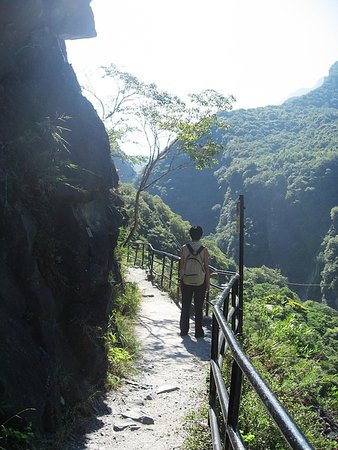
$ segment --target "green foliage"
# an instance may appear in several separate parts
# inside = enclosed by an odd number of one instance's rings
[[[176,214],[163,202],[159,196],[154,196],[146,192],[141,195],[140,208],[140,221],[138,230],[135,236],[135,240],[139,240],[150,243],[154,248],[163,250],[179,256],[181,246],[185,243],[190,240],[189,232],[191,225]],[[217,245],[214,238],[206,236],[201,239],[202,244],[208,247],[210,258],[210,264],[217,268],[225,268],[229,270],[236,270],[235,263],[231,258],[227,258]],[[121,187],[121,192],[124,198],[127,210],[130,213],[132,209],[135,196],[135,190],[131,185],[123,184]]]
[[[191,412],[186,418],[185,425],[184,427],[187,432],[187,439],[185,440],[184,447],[185,450],[212,450],[211,438],[210,429],[208,426],[208,408],[206,402],[202,407],[196,410]]]
[[[233,206],[239,191],[245,195],[246,205],[246,262],[248,266],[278,266],[291,281],[302,283],[319,283],[318,270],[316,278],[310,276],[315,270],[316,258],[322,237],[329,227],[329,211],[335,205],[338,192],[336,177],[338,166],[338,149],[337,128],[338,110],[334,107],[321,104],[304,106],[313,93],[280,105],[244,111],[235,111],[227,118],[231,127],[227,135],[227,143],[223,153],[224,163],[217,173],[218,177],[224,188],[225,196],[224,206],[221,212],[218,233],[223,248],[230,252],[234,251],[233,230],[232,225],[235,220]],[[337,92],[337,83],[333,86],[326,83],[317,91],[323,95],[326,90]],[[319,298],[319,288],[309,294]],[[303,297],[309,293],[298,289]]]
[[[23,419],[22,414],[28,411],[34,411],[34,408],[27,408],[10,417],[0,425],[0,450],[5,450],[9,449],[16,450],[20,450],[24,448],[29,448],[30,443],[34,440],[34,434],[31,423],[27,423],[27,421]],[[7,410],[6,406],[1,405],[0,409],[2,414]]]
[[[337,391],[338,387],[337,364],[338,334],[337,336],[338,313],[332,309],[311,301],[303,303],[286,286],[269,284],[270,273],[260,279],[261,283],[255,284],[249,279],[246,284],[244,320],[245,337],[244,345],[254,364],[279,399],[289,412],[291,416],[316,449],[334,449],[337,441],[329,435],[332,424],[338,424]],[[240,428],[250,449],[284,449],[288,448],[279,435],[272,421],[265,412],[263,407],[249,385],[245,383],[243,389]],[[257,270],[250,270],[256,280]]]
[[[250,283],[252,285],[259,284],[268,283],[272,285],[276,285],[281,287],[286,286],[287,280],[281,273],[280,270],[272,269],[267,267],[263,265],[262,267],[258,268],[246,268],[245,275],[245,279],[246,283]]]
[[[338,313],[333,309],[310,300],[302,302],[297,294],[289,289],[286,279],[279,270],[263,266],[259,268],[245,268],[244,346],[255,366],[312,444],[318,450],[335,449],[336,443],[334,435],[330,434],[330,430],[336,429],[338,422],[338,379],[337,375],[338,359]],[[287,449],[286,445],[268,414],[249,384],[244,383],[241,405],[240,428],[244,441],[249,449],[257,450],[268,449]],[[144,194],[141,203],[141,229],[145,233],[137,237],[146,241],[157,225],[155,248],[163,249],[166,242],[170,242],[175,251],[176,240],[169,237],[171,233],[182,237],[182,242],[186,241],[189,224],[180,219],[172,220],[171,215],[175,216],[159,198]],[[187,420],[187,427],[190,436],[185,447],[190,450],[211,448],[209,429],[205,428],[206,410],[196,412]],[[229,263],[217,249],[213,235],[202,240],[209,247],[218,265],[229,267]],[[158,216],[168,224],[176,224],[176,227],[162,228]],[[224,377],[228,378],[228,364],[224,364]],[[124,187],[126,195],[132,189],[129,185]]]
[[[6,143],[6,165],[9,169],[7,173],[7,195],[10,197],[14,191],[24,193],[26,198],[30,198],[36,191],[45,196],[51,189],[51,183],[59,180],[61,168],[69,163],[70,154],[69,149],[69,144],[66,139],[67,134],[71,131],[64,125],[72,118],[63,115],[53,118],[48,117],[35,121],[32,120],[26,127],[18,130],[17,135],[12,141]]]
[[[142,240],[151,243],[154,248],[160,249],[174,254],[178,254],[181,246],[188,239],[190,226],[188,222],[182,220],[178,215],[174,214],[168,206],[157,196],[152,196],[144,191],[140,201],[140,220],[138,229],[135,236],[135,240]],[[121,190],[126,204],[127,212],[131,213],[134,203],[136,190],[130,185],[122,185]]]
[[[68,116],[62,115],[55,120],[51,120],[48,116],[44,121],[37,123],[37,127],[40,129],[42,134],[50,135],[55,142],[57,148],[67,150],[65,151],[69,152],[69,144],[64,137],[65,132],[70,132],[71,130],[63,125],[72,117]]]
[[[160,161],[167,152],[171,144],[175,141],[181,141],[181,150],[189,155],[198,166],[203,167],[210,165],[212,160],[219,150],[220,144],[215,142],[211,135],[208,139],[203,139],[212,125],[223,128],[227,128],[224,118],[217,115],[220,111],[231,109],[234,98],[225,96],[211,89],[188,95],[188,103],[178,97],[160,89],[154,83],[146,84],[130,73],[119,70],[116,65],[111,64],[103,68],[105,77],[113,81],[113,98],[106,115],[106,122],[110,137],[112,147],[120,151],[121,144],[127,141],[131,135],[133,140],[141,146],[145,144],[150,156],[148,163],[152,164]]]
[[[135,370],[133,364],[135,358],[139,349],[139,345],[134,335],[134,323],[140,307],[140,293],[135,284],[130,283],[126,283],[122,286],[116,287],[114,307],[109,321],[108,330],[105,337],[105,342],[107,350],[108,360],[107,386],[112,387],[117,386],[126,375],[131,373]]]
[[[14,449],[18,449],[27,448],[34,437],[34,433],[33,433],[31,425],[28,425],[21,430],[10,427],[6,427],[2,426],[0,428],[0,450],[5,450],[10,448],[14,450]]]
[[[326,304],[338,310],[338,207],[331,208],[330,216],[332,224],[322,243],[323,250],[319,257],[323,265],[323,269],[321,273],[322,279],[321,285],[323,297]]]
[[[338,77],[335,69],[330,71],[330,75],[321,87],[301,97],[290,100],[281,105],[245,110],[241,109],[222,114],[230,127],[226,130],[213,128],[212,133],[217,143],[223,146],[218,156],[219,164],[211,170],[198,171],[194,168],[188,168],[178,174],[173,173],[169,180],[161,181],[160,186],[154,190],[173,210],[190,222],[203,224],[207,220],[209,232],[215,233],[221,249],[228,256],[233,256],[237,249],[236,228],[236,202],[239,194],[244,194],[246,207],[245,256],[247,267],[267,266],[280,268],[281,272],[290,282],[302,284],[315,284],[319,286],[298,286],[297,291],[302,298],[321,298],[319,282],[323,262],[317,260],[322,240],[330,225],[330,209],[337,207],[338,189],[337,177],[338,167]],[[323,275],[326,284],[330,284],[335,279],[332,259]],[[338,297],[334,292],[329,304]]]
[[[211,131],[211,127],[226,129],[227,125],[225,120],[219,113],[232,107],[233,98],[224,96],[213,90],[206,90],[199,94],[189,94],[187,102],[165,91],[161,91],[154,83],[146,84],[133,75],[118,69],[115,64],[104,68],[105,76],[113,80],[114,96],[112,103],[109,107],[106,124],[112,147],[121,155],[121,145],[131,134],[136,145],[147,150],[147,158],[140,174],[135,200],[132,225],[124,243],[125,246],[133,238],[138,227],[140,194],[152,186],[172,172],[183,168],[177,160],[181,154],[187,155],[197,168],[209,167],[216,162],[215,157],[220,152],[221,144],[215,140]],[[157,172],[158,166],[168,156],[169,162],[164,171]]]

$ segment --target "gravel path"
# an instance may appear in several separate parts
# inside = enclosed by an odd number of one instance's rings
[[[170,298],[147,281],[145,271],[133,267],[128,274],[128,280],[136,282],[143,293],[141,310],[137,327],[137,333],[141,346],[140,359],[138,363],[139,373],[127,381],[122,388],[107,395],[107,413],[98,417],[92,431],[86,434],[72,449],[106,450],[110,449],[127,450],[161,450],[184,449],[185,432],[183,428],[184,419],[188,413],[198,407],[202,392],[206,391],[206,380],[210,350],[210,332],[206,329],[206,338],[195,340],[193,322],[190,331],[191,337],[180,338],[178,325],[180,310]]]

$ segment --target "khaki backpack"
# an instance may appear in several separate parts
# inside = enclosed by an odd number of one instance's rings
[[[204,283],[205,277],[204,259],[201,253],[205,247],[202,244],[195,252],[190,244],[186,244],[189,253],[188,254],[185,261],[184,271],[183,278],[183,283],[187,285],[196,286],[202,285]]]

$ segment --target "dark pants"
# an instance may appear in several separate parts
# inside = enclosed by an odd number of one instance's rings
[[[182,305],[180,321],[180,325],[181,335],[186,335],[189,330],[189,323],[190,309],[192,301],[192,298],[194,298],[195,319],[195,336],[201,336],[204,334],[202,326],[203,310],[203,304],[205,296],[206,288],[205,283],[200,286],[193,286],[187,285],[182,282],[181,284],[182,300]]]

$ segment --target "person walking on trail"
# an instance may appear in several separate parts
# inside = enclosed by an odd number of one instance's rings
[[[180,278],[182,298],[182,306],[180,320],[180,336],[187,336],[189,329],[189,321],[192,298],[194,298],[195,320],[195,338],[204,337],[204,332],[202,327],[203,309],[203,305],[206,292],[209,292],[210,277],[209,270],[209,254],[207,249],[199,242],[203,234],[203,229],[199,226],[193,226],[190,230],[191,241],[183,246],[181,250],[180,269]]]

